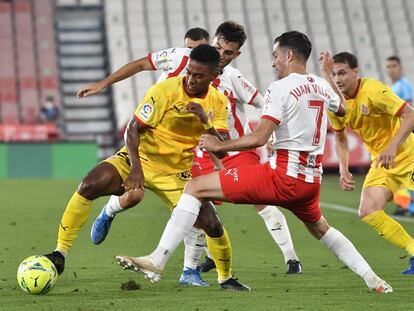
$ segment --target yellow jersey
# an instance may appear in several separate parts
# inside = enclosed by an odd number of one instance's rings
[[[349,127],[357,133],[361,138],[366,147],[371,154],[371,159],[374,161],[385,148],[387,148],[391,140],[396,134],[400,126],[400,121],[399,114],[406,103],[393,92],[391,88],[382,82],[374,79],[366,78],[361,78],[356,93],[352,98],[346,98],[346,115],[343,117],[337,117],[332,112],[327,113],[334,131],[342,131],[345,127]],[[412,158],[414,154],[414,135],[411,133],[397,151],[396,162],[403,161],[408,158]]]
[[[140,134],[139,154],[141,161],[153,169],[159,172],[171,174],[190,170],[193,159],[192,149],[198,145],[200,138],[206,131],[200,120],[193,114],[185,111],[184,107],[192,101],[201,105],[217,130],[228,132],[227,118],[228,114],[226,97],[210,85],[206,94],[203,98],[195,98],[187,94],[184,88],[184,77],[174,77],[160,83],[153,85],[147,92],[135,111],[134,119],[147,129]]]

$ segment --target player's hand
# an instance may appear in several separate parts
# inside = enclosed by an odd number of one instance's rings
[[[349,171],[343,171],[345,172],[341,172],[340,177],[339,183],[341,188],[346,191],[353,191],[355,188],[355,182],[352,175]]]
[[[125,181],[123,185],[125,192],[133,190],[144,189],[144,175],[141,167],[137,168],[132,168],[130,173]]]
[[[322,66],[322,72],[326,74],[331,74],[333,70],[333,59],[329,52],[328,51],[324,51],[320,53],[320,55],[319,60]]]
[[[381,153],[377,159],[375,165],[375,167],[383,167],[387,169],[395,167],[395,156],[397,151],[397,147],[394,147],[394,145],[390,145],[382,152]]]
[[[100,82],[96,83],[90,84],[82,88],[78,91],[77,96],[79,98],[90,96],[96,94],[100,92],[105,88]]]
[[[215,136],[207,134],[203,134],[205,135],[202,135],[199,143],[200,148],[203,149],[214,152],[220,151],[219,146],[220,143],[219,139]]]
[[[200,104],[192,102],[189,103],[189,104],[184,107],[184,110],[188,112],[192,113],[204,124],[206,124],[208,121],[208,117],[205,112],[203,108]]]

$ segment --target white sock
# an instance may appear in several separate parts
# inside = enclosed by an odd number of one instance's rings
[[[162,269],[163,269],[170,256],[175,250],[194,225],[199,213],[201,205],[201,202],[193,196],[183,193],[177,205],[173,211],[171,217],[166,226],[163,233],[157,248],[151,255],[155,263]]]
[[[212,256],[210,252],[207,247],[204,247],[204,251],[206,252],[207,257],[213,260]]]
[[[114,217],[117,213],[124,211],[125,210],[121,208],[119,201],[119,196],[111,195],[109,200],[108,201],[105,206],[105,210],[106,214],[110,217]]]
[[[203,230],[193,227],[189,232],[184,238],[185,251],[184,262],[184,266],[183,270],[188,268],[192,269],[196,269],[200,259],[202,255],[205,244],[205,235]]]
[[[373,271],[369,265],[362,256],[357,250],[351,242],[339,231],[332,227],[330,227],[320,241],[330,250],[344,263],[354,272],[363,278],[369,288],[372,289],[376,288],[378,284],[381,280]]]
[[[297,255],[294,249],[292,240],[289,229],[285,217],[281,211],[275,206],[267,206],[262,210],[257,213],[263,218],[263,219],[270,234],[274,240],[278,245],[283,253],[285,262],[291,259],[295,260],[299,260]]]

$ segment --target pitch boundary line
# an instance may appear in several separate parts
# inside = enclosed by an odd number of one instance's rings
[[[320,206],[324,208],[332,209],[333,210],[341,211],[346,213],[357,214],[357,209],[346,206],[324,202],[320,202]],[[414,219],[412,218],[402,217],[398,216],[390,215],[393,218],[401,222],[410,223],[414,223]]]

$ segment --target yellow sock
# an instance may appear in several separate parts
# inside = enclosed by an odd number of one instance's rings
[[[92,205],[92,201],[84,198],[77,192],[75,192],[69,202],[66,208],[62,217],[61,222],[59,226],[58,237],[58,242],[56,250],[60,252],[65,256],[67,255],[82,226],[86,221],[89,217]]]
[[[232,250],[229,238],[226,230],[223,227],[223,236],[216,238],[212,238],[206,235],[207,246],[212,256],[215,263],[218,275],[218,279],[219,283],[223,282],[227,280],[232,277],[231,272],[232,274]]]
[[[362,218],[362,221],[366,223],[379,233],[383,238],[395,245],[406,250],[410,256],[414,256],[414,240],[405,230],[399,223],[390,217],[383,211],[376,211]]]

